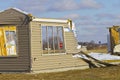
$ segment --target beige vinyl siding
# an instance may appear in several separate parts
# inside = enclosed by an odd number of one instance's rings
[[[39,56],[42,54],[42,47],[41,34],[41,27],[39,23],[35,22],[31,22],[30,24],[31,32],[31,56],[34,57],[34,55]]]
[[[73,32],[66,32],[64,33],[65,37],[65,41],[66,49],[66,53],[77,53],[78,52],[77,48],[78,42],[77,44],[77,39],[75,37]]]
[[[33,72],[45,70],[50,70],[54,69],[52,70],[59,69],[64,69],[76,67],[88,66],[88,64],[87,64],[83,61],[81,59],[73,58],[71,54],[54,54],[50,55],[49,53],[49,55],[45,54],[47,55],[42,54],[42,43],[41,39],[42,41],[41,37],[42,39],[41,32],[41,25],[45,25],[49,26],[49,25],[53,26],[54,24],[55,23],[50,23],[32,22],[30,23],[31,31],[31,59],[32,67],[31,69]],[[65,33],[64,37],[65,35],[65,38],[66,50],[69,51],[75,52],[75,49],[77,44],[76,43],[78,42],[74,42],[75,40],[73,33]],[[58,24],[60,26],[64,26],[62,25],[66,26],[66,24]],[[74,49],[71,47],[68,46],[72,46],[70,45],[75,46]],[[73,43],[71,44],[68,43]],[[57,26],[57,23],[56,24]]]
[[[17,36],[16,35],[17,39],[17,56],[15,57],[0,57],[0,72],[5,71],[3,72],[7,71],[5,72],[13,71],[17,72],[18,71],[30,71],[30,53],[29,49],[30,51],[29,38],[29,30],[28,26],[17,26],[16,34]]]
[[[34,67],[33,65],[32,69],[34,71],[49,70],[54,69],[58,69],[62,68],[60,69],[64,68],[77,67],[88,66],[85,62],[80,59],[74,58],[73,59],[72,55],[50,55],[48,56],[37,56],[36,60],[34,61],[33,62]]]

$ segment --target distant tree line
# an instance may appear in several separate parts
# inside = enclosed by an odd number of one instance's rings
[[[82,46],[86,46],[87,48],[87,50],[95,49],[99,48],[103,48],[107,47],[107,43],[101,43],[101,41],[97,42],[99,43],[94,43],[96,42],[92,40],[93,41],[87,42],[78,42],[78,44]]]

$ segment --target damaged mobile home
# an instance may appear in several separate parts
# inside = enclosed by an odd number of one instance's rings
[[[73,25],[71,20],[53,19],[49,19],[37,18],[27,13],[22,11],[15,8],[11,8],[0,12],[0,72],[32,72],[41,71],[57,70],[68,69],[83,68],[88,67],[88,64],[81,60],[82,59],[77,59],[72,57],[72,53],[76,53],[78,52],[77,48],[76,48],[78,44],[73,31]]]
[[[111,52],[112,54],[116,54],[120,55],[120,26],[114,26],[109,28],[109,33],[108,42],[109,46],[108,44],[109,52]]]

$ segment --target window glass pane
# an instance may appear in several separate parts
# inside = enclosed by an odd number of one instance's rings
[[[48,49],[48,44],[47,41],[48,43],[47,38],[47,28],[48,27],[44,26],[42,28],[42,41],[44,53],[47,53]]]
[[[10,55],[16,55],[16,35],[15,31],[5,31],[6,37],[6,44],[7,54]]]
[[[59,39],[58,37],[59,41],[59,49],[64,49],[64,45],[63,32],[63,28],[62,27],[58,27],[58,31],[59,35],[58,33]]]
[[[60,26],[42,26],[42,41],[43,45],[42,43],[43,47],[43,51],[44,55],[46,52],[47,54],[50,53],[56,53],[65,52],[64,42],[63,31],[63,27],[62,26],[58,27]]]
[[[3,27],[0,27],[0,56],[13,56],[17,55],[17,48],[16,50],[17,46],[17,44],[16,40],[17,42],[16,35],[16,27],[14,26],[7,26]]]
[[[54,27],[54,40],[55,50],[59,50],[58,43],[58,28],[56,27]]]
[[[49,46],[48,50],[49,48],[49,53],[53,53],[54,51],[54,45],[53,41],[54,43],[53,38],[53,28],[54,27],[50,26],[48,28],[48,42]]]

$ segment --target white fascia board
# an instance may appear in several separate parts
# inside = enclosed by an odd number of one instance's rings
[[[13,7],[15,8],[11,8],[16,10],[27,15],[28,13],[20,9]]]
[[[60,23],[67,23],[68,21],[68,20],[56,19],[48,19],[40,18],[36,18],[31,21],[34,21],[44,22],[48,22],[57,23],[55,22]]]
[[[27,15],[28,13],[24,11],[14,7],[12,8],[10,8],[6,9],[6,10],[11,9],[13,9],[22,13]],[[3,11],[0,11],[0,13],[5,11],[5,10],[1,10]]]

